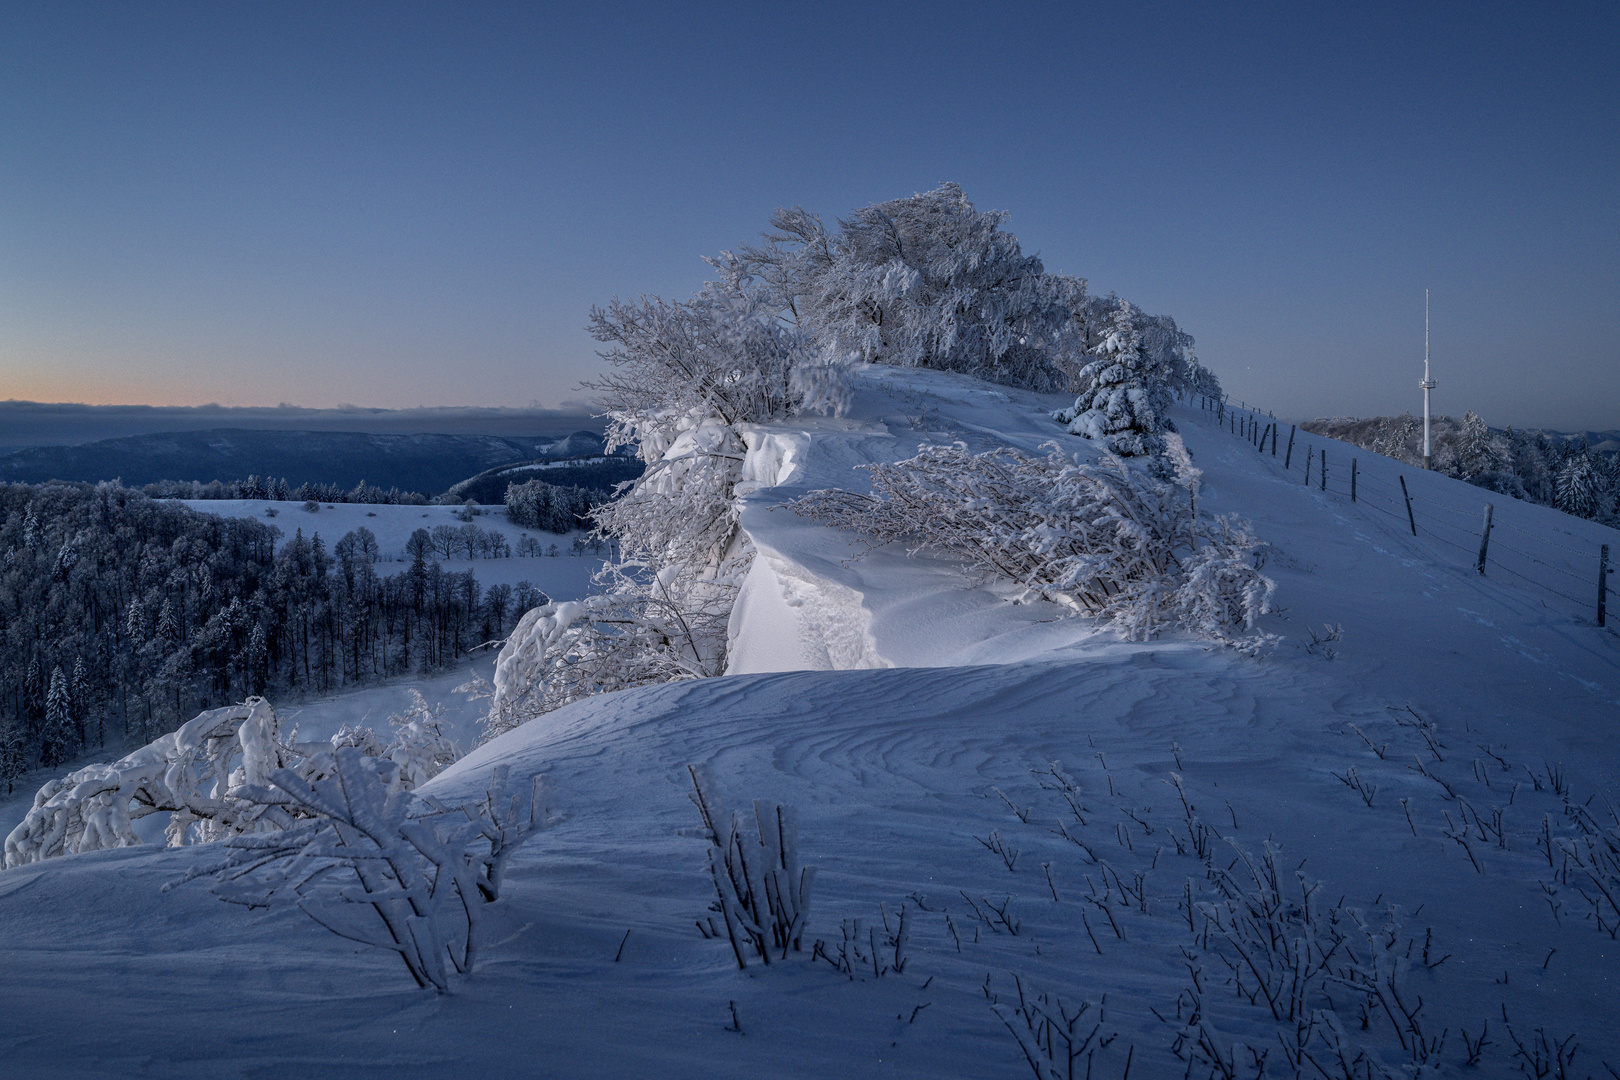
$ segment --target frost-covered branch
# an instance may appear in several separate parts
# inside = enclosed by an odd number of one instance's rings
[[[506,859],[531,832],[545,824],[538,779],[527,800],[508,792],[506,767],[496,768],[484,801],[451,808],[434,799],[422,799],[398,786],[394,762],[365,756],[357,747],[345,747],[312,759],[310,770],[279,769],[270,775],[268,784],[243,787],[241,798],[297,816],[301,823],[284,831],[234,836],[223,861],[187,875],[214,874],[220,899],[254,908],[292,903],[325,928],[342,937],[398,953],[417,985],[448,993],[451,972],[470,974],[476,961],[484,909],[498,900]]]

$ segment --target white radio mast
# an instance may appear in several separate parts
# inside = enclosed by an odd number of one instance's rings
[[[1431,467],[1431,438],[1430,391],[1438,385],[1430,376],[1429,321],[1429,291],[1425,288],[1425,370],[1424,377],[1420,385],[1424,393],[1424,418],[1422,460],[1423,468],[1428,471]]]

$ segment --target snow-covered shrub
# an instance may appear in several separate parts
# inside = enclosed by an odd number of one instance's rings
[[[409,687],[410,703],[403,712],[389,715],[388,721],[392,730],[392,738],[385,744],[373,729],[345,724],[330,740],[333,750],[353,746],[369,757],[386,758],[398,766],[394,781],[401,790],[414,790],[464,756],[462,748],[445,736],[443,729],[443,703],[429,704],[418,690]],[[468,683],[457,690],[471,689],[474,684]]]
[[[268,776],[268,785],[244,785],[239,796],[284,819],[284,830],[233,836],[224,861],[188,875],[213,874],[220,899],[254,908],[290,902],[336,935],[398,953],[417,985],[448,993],[450,973],[470,974],[476,961],[484,909],[498,900],[506,859],[545,820],[538,776],[527,800],[508,792],[506,767],[496,768],[484,801],[453,808],[400,789],[394,777],[395,763],[346,747],[312,758],[312,770],[277,769]]]
[[[809,907],[809,896],[816,872],[815,867],[799,868],[797,814],[793,807],[755,800],[752,826],[742,813],[728,813],[711,772],[705,766],[691,765],[687,767],[693,783],[692,798],[702,817],[705,837],[709,841],[708,866],[718,899],[710,906],[719,914],[740,969],[746,969],[750,952],[766,964],[800,950]],[[709,936],[719,936],[711,918]]]
[[[1265,548],[1236,516],[1211,519],[1197,515],[1193,495],[1197,481],[1183,451],[1171,457],[1181,481],[1171,485],[1137,471],[1110,454],[1091,465],[1070,460],[1054,444],[1045,458],[1030,457],[1008,447],[975,454],[958,444],[920,446],[917,456],[900,462],[862,466],[872,474],[872,495],[832,489],[813,492],[789,505],[801,515],[868,536],[880,543],[904,543],[911,553],[926,549],[964,556],[971,571],[1009,579],[1033,594],[1102,620],[1129,639],[1143,640],[1165,629],[1178,629],[1250,649],[1270,639],[1252,632],[1255,619],[1268,611],[1275,584],[1258,572]],[[1179,450],[1179,437],[1164,438]]]
[[[241,794],[246,788],[263,784],[272,770],[289,767],[309,776],[316,767],[307,745],[283,741],[278,720],[268,701],[250,697],[244,704],[206,711],[176,730],[111,764],[92,764],[42,785],[28,814],[6,839],[5,866],[13,866],[63,855],[138,844],[132,821],[156,813],[170,813],[165,839],[169,846],[214,842],[245,832],[281,827],[262,816],[262,806]],[[366,756],[391,761],[393,783],[401,790],[412,790],[460,758],[464,751],[443,734],[441,705],[430,705],[414,688],[406,711],[389,717],[393,737],[383,743],[372,729],[346,725],[330,740],[333,748],[354,748]]]
[[[244,704],[206,711],[176,730],[113,763],[89,765],[43,785],[27,815],[5,840],[5,865],[11,867],[56,856],[138,844],[131,821],[153,813],[171,812],[166,841],[172,846],[211,841],[258,827],[261,808],[238,795],[244,785],[262,784],[271,771],[294,762],[299,754],[281,741],[278,720],[267,701],[250,697]]]

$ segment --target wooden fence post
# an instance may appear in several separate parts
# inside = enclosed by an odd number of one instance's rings
[[[1358,459],[1353,458],[1352,465],[1350,483],[1350,495],[1353,503],[1357,502]]]
[[[1484,509],[1483,529],[1477,564],[1477,572],[1482,575],[1485,573],[1489,540],[1492,528],[1493,510],[1493,504],[1486,503]]]
[[[1304,483],[1308,488],[1310,481],[1310,477],[1311,467],[1314,456],[1314,447],[1308,447],[1307,462],[1305,468]]]
[[[1296,429],[1296,425],[1291,425],[1290,436],[1285,457],[1285,470],[1289,469],[1291,461],[1291,454],[1295,439]]]
[[[1598,590],[1597,623],[1602,628],[1606,623],[1606,600],[1607,588],[1606,581],[1608,574],[1613,572],[1609,567],[1609,545],[1603,544],[1600,551]]]
[[[1404,477],[1402,474],[1399,478],[1408,514],[1411,531],[1413,536],[1417,535],[1411,500]]]
[[[1327,480],[1327,471],[1325,447],[1319,459],[1320,490],[1325,492]]]

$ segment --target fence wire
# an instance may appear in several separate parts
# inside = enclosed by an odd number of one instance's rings
[[[1462,553],[1476,567],[1484,525],[1483,517],[1441,502],[1426,503],[1386,480],[1356,470],[1356,495],[1351,500],[1353,505],[1374,510],[1410,527],[1417,522],[1423,523],[1415,538],[1434,540]],[[1494,532],[1503,527],[1530,538],[1536,544],[1564,551],[1585,560],[1596,559],[1597,553],[1589,549],[1584,551],[1505,521],[1492,521],[1492,535],[1487,546],[1486,574],[1500,570],[1529,585],[1583,608],[1591,607],[1595,598],[1582,599],[1513,568],[1500,557],[1505,552],[1584,584],[1593,584],[1590,577],[1502,541]],[[1324,446],[1296,442],[1293,449],[1296,455],[1303,451],[1303,486],[1312,490],[1351,498],[1349,471],[1360,458],[1350,454],[1351,465],[1345,465],[1339,456],[1329,465]],[[1262,456],[1267,455],[1264,435],[1258,446],[1243,424],[1244,412],[1228,408],[1229,433],[1244,440]],[[1393,511],[1366,497],[1369,486],[1398,508]],[[1437,510],[1472,523],[1469,528],[1431,513]],[[1458,543],[1437,529],[1447,529],[1468,539],[1468,545]],[[1287,457],[1274,464],[1288,473],[1294,472],[1291,461]],[[1579,544],[1582,540],[1564,531],[1551,530]],[[1251,418],[1267,424],[1273,419],[1257,413]],[[1280,438],[1280,425],[1270,438]],[[1216,412],[1216,405],[1211,401],[1207,411]],[[1277,456],[1283,456],[1280,442]],[[1401,510],[1410,512],[1410,520]]]

